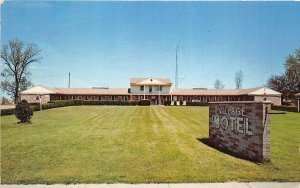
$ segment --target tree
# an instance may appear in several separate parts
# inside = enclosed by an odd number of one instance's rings
[[[284,64],[285,70],[285,75],[287,78],[287,82],[288,88],[291,93],[295,94],[300,92],[300,48],[295,50],[295,55],[291,54],[288,56]]]
[[[26,100],[22,100],[22,101],[17,103],[15,111],[15,116],[21,121],[18,123],[31,123],[31,121],[30,120],[33,115],[33,112],[28,103]]]
[[[3,96],[1,102],[2,105],[10,104],[10,102],[7,98]]]
[[[278,91],[282,93],[283,93],[283,98],[290,98],[288,97],[292,94],[289,93],[288,85],[288,81],[286,76],[284,75],[279,76],[277,75],[272,75],[267,82],[267,87],[268,87],[276,91]]]
[[[268,87],[277,91],[283,93],[283,98],[286,99],[294,99],[294,94],[299,93],[300,91],[300,48],[295,50],[295,55],[291,54],[289,54],[285,61],[284,66],[285,70],[284,74],[280,75],[281,76],[275,75],[273,75],[268,79],[267,84]]]
[[[217,79],[214,84],[214,88],[217,89],[223,89],[225,86],[223,83],[220,79]]]
[[[243,76],[243,72],[241,70],[235,73],[235,81],[236,89],[241,89],[242,87]]]
[[[21,41],[17,39],[12,39],[14,40],[10,40],[8,45],[4,45],[1,51],[1,58],[3,59],[4,67],[3,71],[1,73],[1,77],[5,78],[1,83],[1,89],[5,91],[9,95],[13,98],[16,104],[19,99],[20,92],[26,89],[32,85],[29,79],[30,75],[29,65],[35,62],[39,62],[41,58],[40,56],[41,50],[34,44],[28,44],[26,45]]]

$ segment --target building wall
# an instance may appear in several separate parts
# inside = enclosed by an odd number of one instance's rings
[[[145,94],[169,94],[171,89],[171,86],[162,86],[162,91],[159,92],[158,90],[158,86],[152,86],[152,91],[153,92],[149,93],[149,86],[145,86],[145,88],[144,86]],[[144,91],[140,91],[140,86],[131,86],[131,94],[144,94]]]
[[[254,97],[252,96],[212,96],[194,95],[173,95],[172,98],[173,101],[180,101],[197,102],[202,102],[219,101],[254,101]]]
[[[40,102],[39,95],[27,95],[21,94],[21,100],[25,100],[29,103],[38,103]],[[41,95],[41,101],[43,104],[48,102],[49,100],[50,102],[50,96],[49,94],[47,95]]]
[[[271,101],[274,105],[279,106],[281,105],[281,96],[255,96],[254,99],[254,101],[264,101],[266,99],[267,101]]]
[[[51,95],[51,100],[110,100],[121,101],[125,101],[129,100],[130,96],[128,95]]]
[[[265,97],[267,101],[271,101],[275,105],[281,105],[281,96],[216,96],[182,95],[173,95],[171,100],[176,101],[202,102],[219,101],[263,101]],[[135,101],[144,99],[144,96],[142,92],[134,92],[138,94],[131,93],[131,95],[93,95],[51,95],[51,100],[89,100],[120,100],[122,101],[135,100]],[[161,104],[164,101],[170,101],[172,96],[168,93],[170,88],[171,87],[165,87],[160,94]],[[150,100],[157,100],[159,99],[157,91],[153,91],[150,96],[146,91],[145,99]],[[35,99],[37,95],[22,95],[25,99],[31,103],[39,102],[40,101]],[[49,94],[48,96],[42,96],[42,102],[45,103],[50,100]],[[135,86],[135,90],[136,89],[140,87]],[[147,86],[145,90],[149,89]]]

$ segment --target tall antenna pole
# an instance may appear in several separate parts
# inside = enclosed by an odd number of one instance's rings
[[[70,88],[70,71],[69,73],[69,79],[68,84],[68,88]]]
[[[179,49],[177,44],[176,53],[176,64],[175,79],[175,88],[178,89],[178,51]]]

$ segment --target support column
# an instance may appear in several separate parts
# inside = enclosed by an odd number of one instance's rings
[[[144,84],[144,86],[144,101],[145,99],[145,91],[146,89]]]
[[[159,99],[158,104],[159,105],[161,105],[160,94],[160,84],[159,87],[159,92],[158,101]]]
[[[41,111],[42,109],[42,97],[43,96],[39,95],[40,108]]]

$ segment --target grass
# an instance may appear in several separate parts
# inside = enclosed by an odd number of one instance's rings
[[[197,138],[208,138],[208,107],[161,107],[157,106],[145,107],[99,106],[76,106],[52,109],[34,113],[32,124],[26,126],[17,124],[14,116],[1,117],[1,176],[3,184],[26,183],[105,183],[124,182],[128,183],[173,182],[213,182],[236,181],[300,181],[300,154],[299,150],[300,142],[300,114],[294,113],[287,113],[287,115],[271,115],[271,162],[266,164],[258,164],[230,156],[212,148],[198,141]]]

